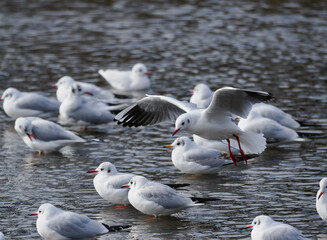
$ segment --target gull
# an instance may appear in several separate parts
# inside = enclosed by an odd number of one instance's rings
[[[255,217],[251,224],[246,227],[252,229],[251,235],[251,239],[254,240],[303,240],[307,239],[301,234],[301,232],[292,226],[284,223],[274,221],[271,217],[265,215],[262,215]]]
[[[93,180],[94,186],[99,195],[105,200],[113,204],[117,204],[128,205],[129,203],[128,196],[129,188],[121,188],[121,186],[129,183],[129,181],[136,175],[127,173],[122,173],[118,172],[116,168],[112,163],[108,162],[102,162],[96,169],[90,170],[86,173],[97,173]]]
[[[31,215],[37,215],[38,217],[36,224],[38,233],[45,239],[57,240],[70,239],[80,239],[91,238],[97,235],[103,234],[120,230],[131,227],[129,226],[110,226],[91,219],[87,216],[82,214],[78,214],[73,212],[67,211],[62,210],[49,203],[45,203],[39,207],[37,212],[32,213]]]
[[[150,73],[147,69],[145,65],[141,63],[136,63],[133,67],[131,71],[122,71],[109,69],[105,70],[100,69],[98,72],[113,88],[123,91],[134,91],[145,90],[149,88],[150,88],[150,81],[148,77]]]
[[[213,96],[213,92],[206,84],[200,83],[201,84],[197,84],[194,88],[194,90],[190,90],[193,94],[190,99],[190,102],[196,104],[198,108],[204,108],[208,107],[211,101]]]
[[[320,217],[325,221],[327,221],[327,194],[324,193],[327,193],[327,178],[322,178],[319,185],[320,185],[320,187],[317,193],[316,200],[316,209]]]
[[[275,121],[269,118],[263,117],[257,113],[258,112],[252,110],[246,119],[241,118],[238,124],[238,125],[243,131],[259,133],[263,133],[265,138],[268,140],[277,141],[285,141],[294,140],[299,137],[296,131],[292,129],[282,125]]]
[[[187,137],[179,137],[170,145],[165,145],[166,148],[173,148],[172,155],[171,154],[172,161],[175,167],[184,173],[191,174],[209,174],[216,173],[221,170],[222,166],[232,162],[220,158],[220,152],[216,150],[199,145],[198,145],[193,142]]]
[[[107,123],[113,121],[114,115],[110,111],[110,106],[109,106],[102,102],[92,98],[86,98],[82,97],[84,91],[80,85],[75,83],[70,88],[69,94],[64,100],[61,105],[59,110],[60,114],[60,120],[64,123],[74,123],[76,122],[83,125],[94,125]]]
[[[114,119],[126,126],[132,126],[149,125],[168,120],[172,120],[176,119],[175,124],[175,128],[173,135],[182,130],[186,130],[188,132],[210,140],[221,140],[226,139],[228,144],[229,154],[235,165],[237,160],[230,150],[230,138],[235,138],[238,143],[238,147],[241,154],[246,162],[246,158],[243,151],[260,154],[266,148],[266,139],[260,134],[242,131],[237,125],[234,120],[236,116],[246,118],[251,109],[252,105],[258,102],[266,101],[272,98],[271,94],[263,91],[253,91],[240,89],[229,87],[224,87],[215,91],[213,98],[209,106],[204,109],[199,109],[193,104],[179,101],[174,98],[156,95],[148,95],[122,111]]]
[[[6,114],[10,117],[15,119],[19,117],[38,116],[42,115],[46,115],[52,112],[58,112],[60,104],[59,102],[50,100],[42,95],[36,93],[26,92],[22,92],[14,88],[9,88],[4,91],[2,96],[0,100],[1,102],[3,99],[3,108]]]
[[[273,120],[286,127],[290,128],[295,129],[300,127],[300,124],[296,121],[293,118],[290,114],[284,112],[284,111],[277,107],[270,104],[264,103],[257,103],[252,106],[251,112],[253,111],[262,116],[263,117],[269,118]],[[213,96],[214,92],[210,90],[210,88],[205,84],[201,83],[201,84],[196,85],[193,91],[191,90],[193,93],[192,98],[191,96],[190,102],[194,103],[195,104],[200,108],[204,108],[208,107]]]
[[[3,233],[1,231],[0,233],[0,240],[5,240],[5,237]]]
[[[66,146],[75,143],[80,143],[86,141],[73,133],[63,128],[59,125],[53,122],[36,117],[27,117],[25,118],[21,117],[16,119],[15,124],[15,129],[19,135],[23,140],[27,146],[34,150],[39,152],[39,154],[44,153],[56,151]]]
[[[172,214],[187,208],[202,205],[207,199],[204,198],[203,202],[201,198],[191,198],[184,196],[178,192],[174,189],[166,185],[157,182],[151,181],[146,178],[142,176],[134,176],[128,184],[121,186],[125,188],[127,187],[131,189],[128,194],[128,198],[132,206],[144,214],[148,215],[152,215],[156,218],[159,216],[171,215]],[[216,200],[218,199],[211,199],[208,201]],[[199,201],[199,203],[193,202],[195,201]]]
[[[51,85],[56,88],[57,88],[56,94],[58,101],[63,102],[65,98],[69,95],[70,91],[72,85],[77,84],[79,84],[85,92],[100,100],[107,101],[115,101],[115,98],[113,94],[109,91],[104,90],[97,86],[93,84],[75,81],[72,77],[68,76],[63,76],[56,82],[58,83]]]

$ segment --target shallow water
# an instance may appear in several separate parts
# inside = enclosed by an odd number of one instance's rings
[[[96,239],[249,239],[251,232],[244,228],[256,215],[263,214],[271,215],[275,220],[285,221],[300,229],[310,239],[326,239],[325,223],[320,219],[315,209],[315,197],[319,180],[326,175],[327,85],[327,42],[327,3],[323,1],[180,1],[172,3],[165,1],[64,1],[54,0],[50,1],[4,0],[0,2],[0,85],[2,91],[10,86],[29,91],[45,91],[46,96],[55,97],[55,90],[49,87],[61,77],[68,74],[77,80],[95,83],[100,86],[110,87],[96,72],[101,68],[129,69],[136,62],[144,62],[151,71],[152,93],[170,95],[187,101],[190,96],[188,92],[196,83],[205,82],[213,89],[228,85],[238,87],[270,91],[275,97],[273,104],[311,125],[300,129],[306,132],[304,141],[285,143],[269,147],[260,157],[249,160],[248,165],[230,166],[214,176],[191,176],[183,174],[173,167],[170,158],[171,151],[162,147],[172,142],[173,123],[163,123],[155,126],[127,129],[114,123],[94,128],[80,134],[89,141],[84,144],[65,148],[59,153],[38,156],[25,145],[13,129],[14,121],[2,113],[0,117],[0,229],[10,239],[40,239],[35,226],[36,219],[28,215],[46,201],[65,209],[83,213],[109,224],[133,224],[131,231],[108,234]],[[99,197],[93,187],[92,176],[84,173],[104,161],[112,161],[120,171],[141,174],[151,179],[163,182],[191,183],[183,192],[190,195],[220,197],[220,201],[184,211],[171,217],[164,217],[154,221],[130,207],[119,211]]]

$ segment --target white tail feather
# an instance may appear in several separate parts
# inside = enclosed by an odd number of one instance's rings
[[[249,154],[259,154],[263,152],[265,150],[266,146],[266,140],[263,135],[262,133],[243,132],[242,134],[238,135],[240,141],[241,147],[244,153]],[[231,146],[238,149],[238,144],[236,139],[230,139],[231,141]]]

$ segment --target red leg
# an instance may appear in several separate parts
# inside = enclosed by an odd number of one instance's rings
[[[121,205],[117,204],[116,206],[115,204],[115,209],[118,210],[123,210],[127,207],[125,205]]]
[[[235,165],[236,167],[237,165],[236,163],[237,161],[236,157],[232,154],[230,146],[230,140],[228,139],[226,139],[228,143],[228,145],[229,155],[231,159]]]
[[[241,150],[240,140],[239,142],[239,137],[237,135],[233,134],[233,135],[236,139],[238,143],[239,149],[240,152],[245,162],[246,163],[247,163],[247,159],[242,149]]]

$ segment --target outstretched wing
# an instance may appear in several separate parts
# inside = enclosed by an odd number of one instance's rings
[[[124,128],[126,126],[132,127],[133,126],[137,127],[143,125],[141,126],[151,125],[168,120],[175,120],[178,116],[191,110],[196,109],[196,105],[191,103],[179,101],[173,98],[164,96],[156,95],[148,95],[134,104],[128,107],[116,115],[115,120],[118,121],[118,124],[123,124]]]
[[[206,113],[213,116],[218,116],[222,114],[230,114],[230,113],[243,118],[246,118],[251,109],[253,104],[269,100],[273,97],[270,93],[262,91],[255,91],[233,88],[229,87],[225,87],[219,89],[215,91],[213,98],[210,104],[206,110]]]

